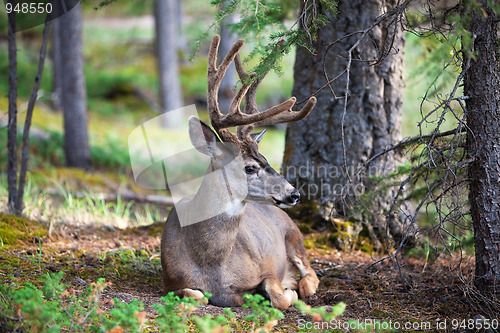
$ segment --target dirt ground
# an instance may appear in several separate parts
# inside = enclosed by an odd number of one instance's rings
[[[399,268],[394,260],[385,261],[373,266],[374,260],[369,254],[361,252],[346,253],[324,248],[309,251],[309,258],[321,281],[317,294],[305,300],[311,307],[331,306],[343,301],[346,305],[345,313],[328,329],[345,331],[345,326],[350,319],[362,322],[376,321],[390,323],[396,331],[466,331],[459,328],[460,322],[482,315],[489,319],[500,318],[468,286],[468,280],[474,270],[473,258],[462,258],[460,268],[453,269],[460,261],[460,256],[437,258],[434,262],[426,264],[425,258],[401,258]],[[149,318],[156,316],[151,304],[159,303],[162,295],[160,273],[160,239],[162,224],[125,230],[110,228],[77,228],[66,226],[59,228],[49,237],[36,238],[31,242],[22,243],[22,249],[15,248],[4,251],[21,262],[11,271],[2,273],[27,280],[34,279],[42,273],[64,271],[64,282],[75,288],[84,288],[99,277],[104,277],[113,284],[104,291],[104,299],[118,298],[128,303],[134,298],[144,302]],[[315,326],[310,317],[305,316],[292,307],[284,311],[285,318],[279,321],[274,330],[284,332],[307,331]],[[222,308],[207,305],[198,309],[198,314],[222,315]],[[42,252],[41,259],[36,266],[21,263],[31,261],[41,247]],[[239,316],[245,315],[247,310],[236,308],[234,312]],[[0,257],[0,261],[7,259]]]

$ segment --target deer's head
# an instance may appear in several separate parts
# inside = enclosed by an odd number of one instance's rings
[[[211,123],[215,131],[195,117],[190,119],[190,137],[193,144],[199,151],[211,157],[211,168],[216,171],[228,164],[238,156],[242,158],[241,170],[234,170],[234,174],[228,174],[227,177],[245,177],[248,192],[245,201],[249,201],[273,204],[283,208],[289,207],[296,204],[299,198],[299,192],[282,176],[271,167],[264,156],[259,153],[258,146],[266,130],[252,134],[253,128],[299,120],[307,116],[313,108],[316,102],[315,97],[311,97],[307,103],[301,110],[296,112],[291,110],[296,101],[295,96],[260,113],[257,108],[256,97],[257,89],[263,78],[253,79],[252,75],[247,74],[242,66],[239,53],[243,45],[241,40],[235,43],[220,65],[216,67],[216,62],[220,37],[215,35],[209,51],[207,75],[208,83],[207,102]],[[227,114],[221,114],[218,103],[218,90],[223,77],[228,67],[233,61],[241,81],[241,86],[235,95]],[[245,105],[242,113],[240,105],[244,97]],[[229,127],[236,127],[236,133],[229,131]]]

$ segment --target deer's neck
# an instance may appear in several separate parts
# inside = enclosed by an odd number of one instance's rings
[[[199,190],[186,204],[185,209],[189,212],[190,224],[184,227],[184,236],[190,247],[196,255],[196,260],[201,264],[205,263],[209,264],[215,261],[223,261],[231,252],[239,231],[240,222],[244,212],[245,204],[239,200],[234,200],[235,197],[227,183],[227,175],[220,174],[205,178]]]

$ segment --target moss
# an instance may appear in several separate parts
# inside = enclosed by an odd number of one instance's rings
[[[302,234],[308,234],[312,233],[312,229],[311,229],[310,225],[309,225],[305,223],[300,223],[299,222],[298,227]]]
[[[164,222],[154,222],[148,230],[148,235],[153,236],[161,236],[163,231],[163,228],[165,224]]]
[[[46,186],[53,186],[55,181],[71,192],[86,190],[93,192],[113,192],[117,189],[115,187],[121,184],[130,187],[136,184],[128,178],[123,176],[118,173],[111,171],[92,171],[75,168],[65,167],[57,167],[59,168],[44,169],[40,169],[30,175],[35,175],[37,183],[38,184]]]
[[[371,316],[375,318],[387,318],[391,315],[390,314],[384,311],[376,309],[375,308],[372,312],[371,310],[370,316]]]
[[[0,213],[0,236],[3,246],[14,246],[22,245],[23,242],[33,242],[38,237],[47,236],[47,230],[45,226],[38,222],[31,221],[22,217]]]
[[[352,244],[355,243],[358,236],[357,228],[354,222],[340,219],[341,218],[330,218],[331,225],[329,229],[330,233],[329,240],[336,248],[344,251],[348,251],[352,250]]]
[[[304,242],[304,246],[308,249],[316,249],[329,250],[330,248],[328,241],[328,236],[323,234],[310,234],[305,238]]]
[[[301,200],[300,204],[293,207],[287,210],[287,213],[293,218],[305,223],[312,224],[320,222],[316,220],[321,220],[318,213],[320,208],[316,200]]]
[[[343,220],[339,218],[332,218],[331,220],[332,224],[338,232],[349,233],[350,229],[354,227],[354,222],[350,221]]]
[[[304,245],[306,249],[311,249],[315,247],[315,243],[314,239],[310,238],[306,238],[304,241]]]
[[[369,237],[360,236],[358,240],[357,247],[357,248],[363,252],[368,253],[372,253],[374,250],[374,246]]]

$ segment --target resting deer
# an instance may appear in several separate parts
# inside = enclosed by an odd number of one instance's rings
[[[216,67],[216,62],[220,37],[215,35],[209,51],[207,76],[208,80],[208,107],[211,123],[215,131],[195,117],[189,119],[189,134],[194,147],[200,152],[211,157],[210,166],[198,192],[193,196],[182,199],[170,213],[163,230],[161,245],[162,278],[165,291],[174,291],[177,295],[201,299],[204,292],[211,293],[210,303],[219,306],[241,306],[244,302],[243,297],[245,293],[262,293],[270,299],[272,306],[281,309],[286,309],[297,300],[297,288],[301,299],[316,293],[319,281],[306,256],[302,235],[290,217],[281,209],[295,205],[299,199],[299,192],[269,165],[265,158],[258,151],[258,145],[266,130],[256,134],[249,134],[255,127],[293,121],[307,117],[317,101],[313,96],[299,112],[290,110],[296,101],[294,97],[263,112],[258,112],[256,104],[256,92],[262,78],[251,81],[251,76],[244,71],[238,54],[243,45],[241,40],[235,43],[220,65]],[[228,67],[233,61],[242,83],[232,102],[229,112],[225,115],[220,112],[218,102],[219,85]],[[241,170],[233,170],[227,166],[237,157],[241,159]],[[228,191],[245,195],[242,201],[233,200],[227,195]],[[298,271],[300,278],[298,285],[292,276],[292,271]],[[219,178],[207,175],[216,175],[218,170],[224,170]],[[239,109],[244,97],[245,103],[244,112]],[[229,131],[229,127],[237,127],[236,134]],[[196,221],[200,216],[207,216],[200,222]]]

